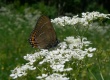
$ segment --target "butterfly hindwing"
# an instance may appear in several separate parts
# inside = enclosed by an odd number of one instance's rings
[[[56,34],[51,22],[48,17],[44,16],[41,16],[38,20],[37,24],[36,24],[35,28],[31,34],[30,41],[30,42],[33,47],[42,48],[50,48],[56,45],[57,45],[58,41],[57,40]]]

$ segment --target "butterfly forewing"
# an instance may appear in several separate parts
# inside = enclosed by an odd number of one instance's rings
[[[55,31],[51,23],[51,22],[48,17],[44,16],[41,16],[38,20],[38,21],[32,33],[31,32],[30,42],[33,47],[42,48],[50,48],[56,45],[57,45],[58,40],[57,42],[57,40]]]

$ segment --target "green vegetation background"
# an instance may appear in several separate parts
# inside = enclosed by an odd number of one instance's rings
[[[23,2],[21,5],[20,1],[9,1],[5,0],[5,2],[1,0],[0,6],[3,7],[3,6],[7,8],[9,10],[1,11],[0,12],[0,80],[10,80],[12,79],[8,76],[11,74],[11,70],[13,70],[16,66],[20,66],[23,63],[25,63],[23,56],[27,54],[28,53],[34,53],[36,49],[32,48],[29,43],[28,40],[30,36],[31,31],[32,31],[34,26],[35,26],[37,19],[32,18],[37,15],[39,18],[39,15],[44,14],[50,17],[50,18],[54,18],[65,13],[66,13],[66,6],[74,9],[69,9],[72,11],[67,11],[68,12],[76,15],[78,13],[82,13],[84,9],[84,11],[93,11],[91,10],[99,11],[105,13],[109,13],[109,10],[104,8],[101,4],[99,7],[99,4],[97,2],[93,1],[93,3],[89,4],[89,1],[87,4],[89,5],[82,9],[80,7],[82,6],[76,6],[81,4],[81,0],[75,0],[74,1],[74,7],[73,4],[66,4],[66,0],[65,0],[65,4],[60,1],[58,2],[62,5],[64,5],[62,8],[58,8],[58,6],[56,6],[57,3],[53,5],[49,4],[51,3],[40,2],[40,1],[35,4],[31,3],[30,5],[28,2],[23,4]],[[110,78],[110,35],[110,25],[108,25],[108,29],[105,28],[103,29],[107,31],[103,34],[102,34],[96,30],[94,30],[87,32],[87,34],[83,35],[86,37],[91,41],[93,45],[90,45],[97,48],[98,49],[94,54],[93,58],[87,59],[85,59],[82,63],[81,61],[80,71],[74,70],[74,73],[78,75],[76,76],[77,80],[109,80]],[[58,38],[62,41],[65,37],[77,35],[74,30],[72,27],[72,29],[67,26],[66,30],[56,27],[55,28]],[[36,74],[32,73],[32,74],[20,79],[23,80],[28,80],[33,79],[32,76],[36,76]],[[30,18],[27,18],[26,15],[31,15]],[[72,74],[71,74],[67,76],[72,76]],[[53,4],[54,0],[53,2],[50,2]],[[82,64],[86,63],[85,64],[85,65]],[[95,7],[98,6],[97,8]],[[71,1],[73,0],[69,0]],[[26,11],[27,9],[27,13]]]

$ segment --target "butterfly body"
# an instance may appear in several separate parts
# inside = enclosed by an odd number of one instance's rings
[[[41,16],[38,20],[34,29],[31,34],[30,38],[30,42],[32,46],[33,47],[43,49],[47,49],[55,46],[59,43],[58,42],[55,31],[49,18],[45,16]]]

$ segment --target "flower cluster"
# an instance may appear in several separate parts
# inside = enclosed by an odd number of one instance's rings
[[[87,26],[88,25],[90,21],[95,20],[99,18],[104,18],[110,19],[110,18],[109,18],[110,14],[105,14],[97,12],[85,12],[87,13],[82,13],[82,17],[78,17],[78,15],[71,17],[63,16],[65,17],[59,17],[51,20],[51,22],[61,26],[70,25],[75,26],[73,25],[80,24],[84,26]]]
[[[78,60],[81,60],[85,58],[85,56],[91,57],[93,56],[93,52],[97,49],[95,48],[89,47],[89,43],[90,45],[91,43],[89,40],[88,42],[86,38],[81,38],[79,37],[75,38],[71,36],[69,37],[68,37],[65,39],[63,40],[65,41],[58,44],[58,48],[50,51],[46,49],[42,49],[42,50],[33,54],[28,54],[25,56],[24,57],[25,60],[30,61],[27,64],[20,67],[16,67],[13,71],[12,69],[12,74],[10,76],[14,79],[18,77],[20,77],[27,74],[26,71],[29,70],[34,70],[36,69],[33,65],[34,62],[38,60],[37,59],[41,58],[43,60],[41,61],[40,61],[38,65],[41,65],[46,62],[51,64],[50,65],[50,66],[53,72],[53,74],[49,75],[48,74],[48,73],[44,75],[43,73],[42,76],[37,76],[38,79],[42,79],[45,78],[47,80],[53,80],[51,79],[55,80],[56,77],[59,80],[66,80],[70,79],[66,77],[65,78],[66,74],[61,74],[57,73],[60,72],[71,71],[72,69],[71,67],[65,68],[65,63],[70,61],[73,57],[74,58]]]
[[[23,76],[27,75],[26,71],[29,70],[35,70],[37,68],[35,67],[29,63],[26,64],[21,66],[22,67],[16,67],[13,71],[12,69],[12,74],[9,76],[12,77],[13,79],[17,79],[15,78]]]
[[[37,79],[40,79],[45,78],[45,80],[69,80],[69,78],[65,77],[64,73],[63,75],[56,73],[54,73],[48,76],[47,74],[42,74],[42,76],[38,76]]]
[[[6,7],[0,7],[0,15],[5,16],[9,19],[8,23],[7,24],[12,25],[12,22],[15,22],[13,23],[16,27],[17,25],[17,28],[22,28],[21,26],[25,24],[27,27],[31,27],[30,26],[34,27],[36,23],[37,20],[41,14],[41,12],[37,10],[34,10],[33,8],[33,12],[31,7],[29,7],[24,9],[23,12],[25,14],[18,14],[20,13],[16,14],[11,11],[11,10]],[[5,21],[5,25],[2,26],[5,26],[6,24],[6,23]],[[7,26],[7,28],[8,28],[8,27]],[[18,30],[19,29],[17,29],[17,30]]]

